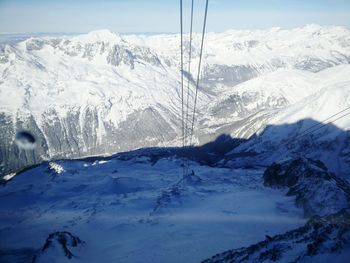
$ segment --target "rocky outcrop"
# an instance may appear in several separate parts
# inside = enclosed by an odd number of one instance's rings
[[[76,256],[72,253],[79,247],[85,243],[77,237],[68,232],[64,232],[57,232],[50,234],[41,250],[38,254],[34,256],[32,261],[33,263],[46,262],[62,262],[62,258],[70,259]]]
[[[278,188],[287,188],[288,190],[287,195],[295,196],[296,205],[303,208],[305,216],[322,215],[334,213],[340,210],[340,209],[349,207],[350,195],[350,185],[344,180],[338,177],[334,174],[328,171],[327,167],[320,161],[304,158],[300,158],[279,163],[273,163],[264,173],[264,185],[269,187]]]
[[[201,80],[203,82],[208,86],[213,84],[222,83],[226,85],[231,85],[233,86],[253,78],[259,75],[259,71],[251,66],[241,65],[233,66],[223,65],[219,65],[216,64],[208,66],[208,64],[204,69],[203,76]]]
[[[307,262],[304,260],[309,260],[313,262],[324,262],[327,254],[332,254],[332,259],[340,263],[347,262],[348,258],[343,253],[350,248],[350,209],[343,209],[337,213],[323,217],[317,216],[312,217],[304,226],[281,235],[277,235],[273,237],[267,236],[265,240],[251,246],[235,249],[216,255],[209,259],[203,261],[203,263],[208,263],[251,262],[259,263],[268,262]]]

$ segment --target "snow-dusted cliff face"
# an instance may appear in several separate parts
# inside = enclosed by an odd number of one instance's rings
[[[0,46],[0,157],[1,173],[49,159],[105,154],[149,146],[179,145],[181,129],[181,115],[179,57],[179,35],[159,35],[153,36],[131,35],[121,36],[105,30],[78,36],[30,38],[19,43]],[[323,27],[311,25],[291,30],[274,29],[262,31],[229,31],[222,33],[208,33],[206,38],[203,70],[199,95],[198,124],[196,136],[197,142],[204,143],[212,140],[222,133],[227,133],[233,136],[246,138],[263,129],[268,124],[292,123],[305,118],[320,120],[350,105],[350,30],[340,27]],[[35,149],[22,149],[15,143],[16,133],[26,130],[36,139]],[[199,35],[195,35],[193,45],[195,66],[198,59]],[[194,65],[189,77],[192,97],[194,88],[192,78],[197,73]],[[350,128],[350,121],[342,120],[336,124],[343,129]],[[190,46],[186,43],[185,53]]]
[[[325,263],[330,261],[339,262],[347,262],[349,257],[349,251],[350,243],[349,234],[350,230],[349,219],[350,214],[348,209],[343,209],[337,213],[323,217],[317,216],[311,218],[304,226],[288,232],[271,237],[267,235],[265,240],[249,246],[230,250],[216,255],[201,262],[206,263],[221,263],[244,262],[254,262],[258,263],[269,262],[316,262]]]
[[[325,215],[337,212],[344,208],[348,208],[350,203],[350,184],[346,181],[329,172],[327,167],[322,162],[304,158],[289,160],[282,163],[275,163],[268,167],[264,173],[264,185],[269,187],[278,188],[287,188],[288,190],[287,195],[295,196],[295,202],[297,206],[303,207],[304,214],[309,217],[315,215]]]

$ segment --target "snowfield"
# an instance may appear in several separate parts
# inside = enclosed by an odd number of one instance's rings
[[[166,195],[181,178],[180,161],[175,159],[162,159],[152,166],[145,157],[128,161],[113,159],[107,162],[61,161],[56,164],[63,168],[63,172],[58,173],[47,164],[43,164],[19,175],[0,189],[1,252],[0,257],[2,262],[13,262],[20,257],[18,252],[30,247],[33,256],[44,244],[48,234],[58,231],[69,231],[85,242],[81,247],[71,251],[75,255],[70,262],[198,262],[208,257],[233,247],[245,246],[265,238],[265,235],[273,235],[303,225],[305,221],[302,210],[294,207],[293,198],[284,196],[284,192],[267,188],[262,185],[262,170],[212,168],[192,163],[191,167],[201,180],[193,183],[180,183],[176,192]],[[65,262],[65,258],[59,248],[56,259],[49,262]],[[50,251],[39,257],[41,263],[51,256]]]

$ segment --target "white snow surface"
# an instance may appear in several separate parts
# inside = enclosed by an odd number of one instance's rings
[[[80,36],[56,40],[62,45],[54,45],[55,39],[38,39],[32,38],[18,44],[14,47],[5,46],[13,58],[6,64],[0,66],[0,71],[3,77],[1,84],[0,95],[0,111],[24,114],[28,113],[33,114],[39,122],[42,115],[53,109],[58,113],[60,117],[64,117],[67,113],[80,109],[97,108],[104,120],[116,123],[125,120],[126,116],[134,111],[162,102],[167,105],[177,105],[177,73],[169,69],[161,71],[152,67],[140,64],[132,70],[124,64],[117,68],[107,63],[105,53],[101,54],[97,53],[90,57],[82,47],[91,48],[93,53],[103,49],[106,44],[111,50],[113,46],[125,43],[118,36],[107,31],[99,31]],[[28,46],[32,44],[40,43],[40,49],[28,50]],[[76,54],[72,56],[69,52]]]
[[[98,137],[104,136],[104,123],[112,123],[116,126],[134,112],[151,106],[158,109],[162,106],[177,116],[181,115],[179,60],[179,35],[121,35],[105,30],[98,30],[84,35],[55,37],[34,37],[12,45],[4,45],[0,53],[0,111],[9,114],[15,118],[31,114],[40,125],[41,119],[54,111],[59,117],[64,118],[68,112],[78,112],[82,115],[90,108],[97,109],[99,114]],[[292,114],[286,121],[294,121],[306,117],[322,119],[324,115],[348,105],[348,96],[350,44],[350,32],[346,27],[308,25],[290,30],[275,28],[268,30],[232,30],[221,33],[207,33],[205,45],[204,69],[218,65],[231,66],[249,66],[257,71],[258,76],[235,87],[217,84],[211,85],[210,89],[217,92],[218,96],[213,96],[200,89],[198,104],[199,111],[206,115],[210,115],[207,109],[207,103],[219,105],[223,98],[236,93],[243,96],[256,96],[252,104],[246,105],[248,111],[266,102],[272,107],[277,108],[281,99],[285,99],[288,105],[298,103],[303,110],[291,109],[271,123],[279,123]],[[327,97],[327,86],[329,91],[336,88],[337,92],[327,104],[304,109],[304,105],[309,103],[314,94]],[[298,65],[301,61],[314,67],[320,63],[326,63],[325,68],[331,68],[315,74],[311,70],[300,70]],[[200,35],[195,33],[193,45],[194,49],[192,75],[195,77]],[[229,122],[233,119],[220,120],[216,117],[206,124],[217,122]],[[340,127],[347,128],[349,123],[339,122]],[[113,65],[112,59],[118,60],[117,65]],[[187,41],[185,54],[188,46]],[[236,112],[231,113],[236,116]]]
[[[76,254],[70,262],[198,262],[217,253],[236,247],[245,246],[263,239],[266,234],[273,235],[303,225],[305,220],[300,209],[295,208],[293,197],[286,197],[284,192],[262,187],[262,170],[252,170],[212,168],[192,163],[191,167],[202,180],[191,184],[180,184],[177,194],[165,196],[180,178],[181,170],[179,160],[169,159],[161,159],[152,167],[146,157],[127,161],[113,159],[106,162],[60,161],[56,163],[66,169],[58,176],[46,163],[29,170],[16,177],[0,189],[1,204],[0,229],[1,240],[0,248],[4,251],[19,251],[24,248],[40,249],[50,233],[58,231],[68,231],[85,242],[79,249],[71,251]],[[60,256],[56,248],[52,253],[42,258],[54,258],[58,262],[65,262],[63,252]],[[8,262],[9,257],[3,256],[1,262]],[[156,211],[157,203],[161,205]]]
[[[266,234],[271,236],[303,225],[302,211],[294,207],[294,198],[285,196],[283,192],[262,187],[262,169],[235,169],[207,167],[192,163],[193,170],[203,181],[188,185],[181,185],[176,193],[170,191],[179,178],[182,170],[179,160],[163,159],[152,165],[146,157],[132,160],[60,161],[51,164],[45,163],[23,172],[16,177],[8,176],[4,186],[0,188],[0,250],[14,252],[10,255],[2,255],[4,262],[13,262],[17,252],[29,248],[35,251],[41,248],[49,234],[56,231],[68,231],[87,242],[70,262],[198,262],[226,250],[248,245],[264,239]],[[46,37],[34,37],[18,43],[0,46],[0,111],[16,120],[32,115],[42,131],[41,120],[49,119],[53,111],[63,120],[68,113],[77,112],[82,116],[90,109],[97,109],[99,121],[97,136],[102,139],[106,123],[117,126],[131,114],[152,107],[162,114],[165,108],[171,113],[163,117],[179,132],[177,121],[169,118],[181,116],[179,58],[179,35],[119,35],[105,29],[78,36]],[[208,33],[206,37],[203,71],[216,70],[216,66],[253,68],[256,75],[239,83],[205,82],[199,91],[198,128],[204,134],[220,132],[220,128],[239,122],[241,127],[224,130],[233,137],[247,137],[260,132],[268,125],[284,125],[307,119],[321,121],[350,106],[350,31],[344,27],[309,25],[304,27],[288,30],[277,28],[266,30],[234,30],[221,33]],[[264,143],[274,142],[273,147],[307,129],[311,124],[305,122],[296,131],[287,129],[276,134],[267,132],[263,137],[238,147],[236,152],[254,149],[258,153]],[[321,131],[318,140],[331,141],[344,131],[350,129],[350,116],[332,123],[339,129],[332,129],[332,133]],[[191,74],[195,75],[198,58],[200,35],[194,34],[194,65]],[[271,159],[277,155],[283,158],[286,151],[284,147],[279,151],[268,148]],[[338,165],[335,154],[334,160],[327,155],[328,161]],[[333,148],[341,148],[340,143]]]

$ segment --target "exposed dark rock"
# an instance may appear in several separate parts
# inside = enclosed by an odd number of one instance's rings
[[[73,258],[75,256],[72,251],[75,247],[76,248],[84,243],[83,241],[82,241],[77,237],[68,232],[64,231],[65,232],[57,232],[50,234],[46,241],[41,250],[38,254],[34,256],[32,261],[33,263],[38,262],[44,262],[45,260],[41,261],[49,253],[53,251],[54,250],[60,249],[65,257],[69,259]]]
[[[223,83],[227,85],[236,85],[245,81],[253,78],[259,75],[258,70],[250,66],[241,65],[237,65],[231,66],[214,64],[210,66],[208,65],[204,67],[204,69],[202,81],[208,85],[219,82]]]
[[[18,120],[15,125],[10,117],[4,114],[0,113],[0,122],[2,125],[0,128],[0,176],[31,165],[37,164],[49,159],[72,158],[87,156],[99,155],[108,152],[120,152],[148,146],[173,140],[177,135],[177,131],[173,129],[172,125],[162,115],[157,109],[150,107],[142,111],[137,111],[129,115],[126,120],[120,123],[118,127],[106,122],[101,122],[96,109],[88,109],[75,111],[71,111],[66,118],[60,118],[56,111],[48,112],[48,118],[43,117],[43,128],[39,127],[37,122],[31,117],[24,121]],[[19,147],[16,138],[16,134],[23,131],[30,134],[35,139],[35,147]],[[106,132],[102,138],[98,137],[98,130],[100,126],[104,126]],[[177,119],[172,116],[171,119]]]
[[[305,158],[298,158],[300,159],[291,160],[280,163],[274,163],[264,172],[264,185],[275,188],[288,188],[288,195],[296,196],[296,205],[303,207],[306,216],[331,214],[336,212],[343,208],[349,207],[350,195],[350,187],[349,183],[328,171],[327,167],[320,161],[317,161]]]
[[[342,258],[340,253],[350,248],[350,209],[343,209],[337,213],[323,217],[317,216],[312,217],[304,226],[286,233],[272,237],[251,246],[235,249],[216,255],[209,259],[202,261],[206,263],[221,262],[221,263],[236,262],[300,262],[309,257],[316,257],[320,258],[327,253],[338,253],[337,262],[347,262],[347,258]]]

